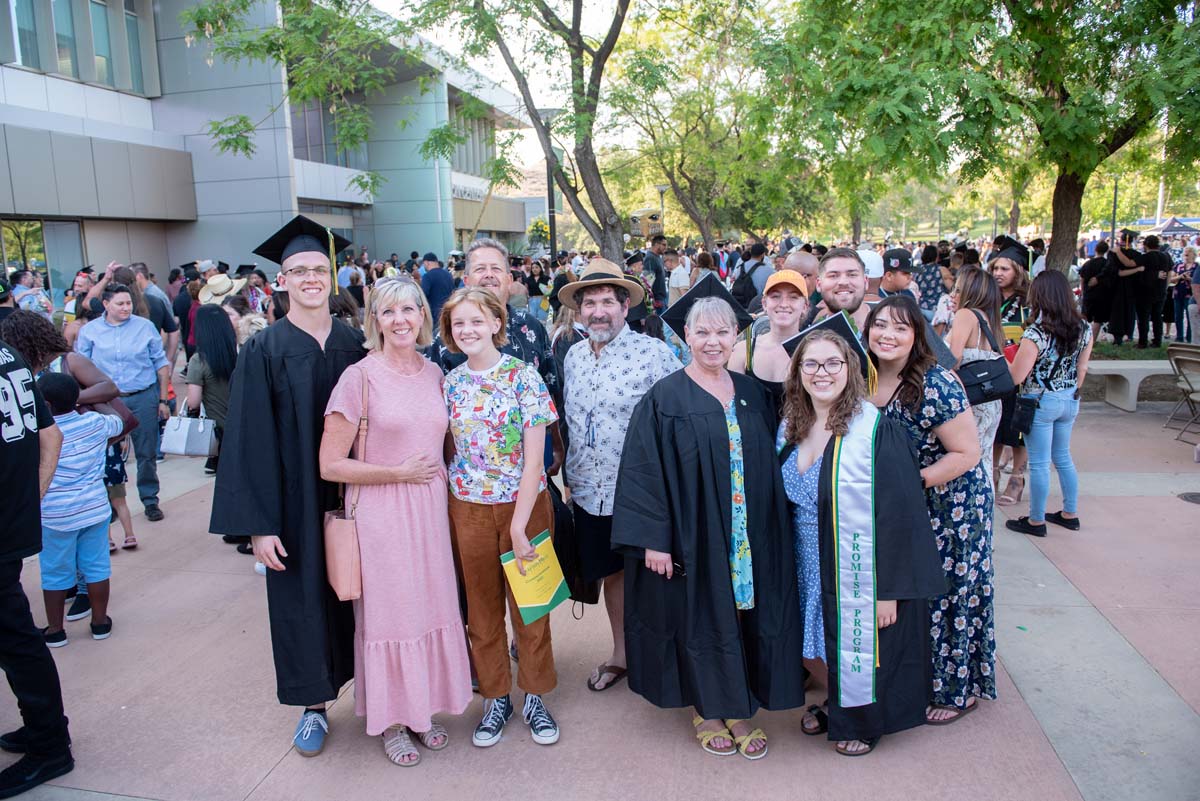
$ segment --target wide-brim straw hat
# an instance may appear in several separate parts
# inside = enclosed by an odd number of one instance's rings
[[[566,284],[558,291],[557,296],[561,304],[573,310],[578,310],[577,295],[579,291],[591,287],[609,285],[626,289],[629,293],[631,306],[635,306],[644,302],[645,292],[641,283],[626,276],[617,264],[604,259],[593,259],[585,268],[577,281]]]
[[[231,278],[226,274],[217,274],[209,278],[204,286],[200,289],[198,299],[201,304],[220,304],[226,298],[236,294],[242,290],[247,283],[247,279]]]

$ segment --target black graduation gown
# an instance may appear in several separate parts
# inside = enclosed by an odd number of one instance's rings
[[[774,451],[775,413],[768,397],[754,379],[732,372],[742,436],[748,529],[753,565],[755,607],[739,614],[735,608],[728,560],[732,510],[728,432],[720,403],[680,371],[660,380],[635,407],[625,440],[616,488],[612,533],[613,548],[625,552],[625,631],[630,687],[656,706],[667,708],[694,706],[704,718],[750,718],[760,705],[769,709],[794,708],[804,703],[803,636],[786,499]],[[644,568],[644,549],[669,552],[682,568],[670,580]]]
[[[822,601],[829,683],[829,740],[867,740],[924,724],[932,686],[928,600],[947,592],[946,580],[929,518],[916,455],[909,437],[899,424],[883,416],[876,430],[875,547],[876,600],[897,600],[897,622],[879,631],[876,703],[861,707],[843,708],[838,705],[836,577],[834,573],[832,499],[833,437],[825,449],[818,484]]]
[[[351,603],[339,601],[326,580],[322,514],[339,506],[337,486],[320,480],[318,458],[325,410],[332,391],[344,370],[365,355],[362,334],[335,319],[323,351],[315,339],[285,318],[250,339],[242,348],[234,371],[213,502],[210,531],[222,535],[278,535],[287,553],[284,572],[267,571],[266,585],[279,702],[289,705],[312,705],[335,699],[341,686],[353,676],[353,615]]]

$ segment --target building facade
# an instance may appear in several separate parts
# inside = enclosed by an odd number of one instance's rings
[[[292,108],[286,101],[286,75],[282,65],[223,62],[186,37],[178,16],[193,0],[0,0],[0,251],[8,272],[25,265],[46,272],[58,298],[83,265],[144,260],[162,281],[170,267],[208,257],[232,264],[262,262],[250,252],[265,236],[299,212],[312,216],[378,257],[415,250],[443,255],[464,245],[473,232],[517,242],[526,230],[523,205],[500,197],[488,200],[484,166],[493,152],[496,127],[522,127],[527,121],[518,99],[480,74],[456,69],[437,49],[422,41],[395,44],[421,57],[396,69],[395,82],[368,102],[375,127],[364,152],[338,154],[327,109],[315,104]],[[485,102],[486,117],[463,122],[468,138],[451,159],[424,160],[418,150],[430,130],[455,118],[467,94]],[[262,121],[253,135],[254,155],[221,154],[214,148],[208,124],[238,113]],[[270,0],[254,4],[249,22],[263,27],[278,24],[279,8]],[[364,168],[378,172],[384,180],[375,196],[364,196],[350,182]]]

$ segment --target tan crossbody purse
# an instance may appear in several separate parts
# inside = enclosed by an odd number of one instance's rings
[[[353,485],[351,490],[352,496],[348,504],[342,487],[342,508],[324,513],[324,542],[328,580],[340,601],[359,600],[362,594],[361,559],[355,517],[361,485]],[[365,459],[365,445],[368,426],[368,383],[366,370],[361,368],[362,382],[362,413],[359,419],[357,436],[353,454],[358,459]]]

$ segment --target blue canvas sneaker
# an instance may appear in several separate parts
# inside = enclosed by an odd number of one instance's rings
[[[297,727],[293,741],[295,748],[300,755],[306,757],[314,757],[320,754],[324,747],[329,728],[326,715],[323,711],[311,710],[305,710]]]

